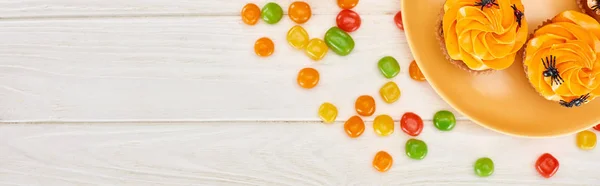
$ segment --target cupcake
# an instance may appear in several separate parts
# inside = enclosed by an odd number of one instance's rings
[[[577,0],[579,7],[583,12],[597,20],[600,20],[600,0]]]
[[[447,0],[444,5],[436,32],[442,50],[448,60],[460,68],[475,74],[487,73],[492,71],[505,69],[512,65],[516,59],[517,52],[523,47],[527,39],[528,29],[527,21],[524,15],[524,8],[520,0]]]
[[[543,23],[532,35],[526,46],[523,57],[524,57],[523,63],[526,75],[530,83],[537,92],[546,99],[556,102],[565,107],[578,107],[583,105],[600,95],[600,24],[592,17],[577,11],[566,11],[557,15],[553,18]]]

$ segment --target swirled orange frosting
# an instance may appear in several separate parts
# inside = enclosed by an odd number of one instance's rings
[[[516,53],[520,50],[526,41],[528,32],[528,26],[525,16],[522,16],[520,27],[515,12],[511,6],[515,5],[519,11],[524,12],[524,8],[520,0],[501,0],[491,1],[498,5],[480,7],[474,4],[484,2],[481,0],[447,0],[444,6],[443,29],[445,44],[448,54],[453,60],[462,60],[471,70],[485,70],[489,69],[500,70],[504,69],[510,66],[515,60]]]
[[[527,68],[528,78],[534,88],[543,96],[549,100],[558,101],[563,100],[567,102],[589,93],[591,100],[600,94],[600,24],[593,18],[585,14],[575,11],[565,11],[556,16],[547,24],[536,31],[533,37],[527,44],[524,64]],[[542,60],[550,56],[554,56],[557,70],[564,82],[560,83],[554,82],[551,77],[546,77],[542,74],[546,69]]]

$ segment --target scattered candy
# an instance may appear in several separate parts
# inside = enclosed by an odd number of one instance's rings
[[[436,128],[442,131],[449,131],[451,130],[455,127],[456,123],[455,117],[453,113],[445,110],[441,110],[443,111],[438,111],[434,116],[434,124]]]
[[[333,123],[335,120],[337,116],[338,112],[337,108],[333,104],[326,102],[325,102],[319,107],[318,114],[322,121],[326,123]]]
[[[367,95],[363,95],[359,97],[358,97],[355,103],[355,109],[358,114],[362,116],[372,116],[376,109],[375,101],[372,96]]]
[[[411,112],[406,112],[402,117],[400,121],[400,126],[403,131],[407,134],[411,136],[418,136],[422,131],[424,126],[423,121],[420,116]]]
[[[242,21],[247,24],[250,25],[255,25],[258,21],[260,17],[260,9],[257,5],[252,3],[247,3],[243,8],[241,12]]]
[[[309,36],[306,30],[302,27],[298,25],[297,25],[295,26],[294,26],[288,31],[286,39],[291,46],[297,49],[302,49],[306,47],[309,41]]]
[[[310,5],[305,2],[299,1],[295,1],[297,2],[294,2],[290,5],[288,10],[288,14],[291,20],[299,24],[302,24],[306,22],[311,18],[312,14]]]
[[[317,38],[312,38],[308,43],[305,51],[306,55],[310,57],[311,59],[316,61],[320,60],[327,54],[329,49],[328,48],[325,42],[321,39]]]
[[[600,124],[597,125],[593,127],[595,130],[600,131]]]
[[[409,72],[410,76],[413,80],[420,81],[425,81],[426,79],[418,66],[415,60],[414,60],[410,63],[409,68]]]
[[[375,118],[373,122],[373,128],[376,134],[380,135],[381,136],[387,136],[393,133],[394,131],[394,122],[392,118],[388,115],[383,114],[385,115],[380,115]]]
[[[261,13],[261,17],[266,23],[271,24],[275,24],[279,22],[282,19],[283,15],[283,9],[278,4],[271,2],[263,6]]]
[[[390,81],[382,86],[379,91],[380,95],[385,102],[388,103],[392,103],[398,100],[401,95],[401,92],[396,83],[392,81]]]
[[[269,38],[265,37],[262,37],[255,42],[254,48],[255,52],[258,56],[265,57],[272,55],[272,54],[274,51],[274,45],[273,41]]]
[[[543,177],[548,178],[552,177],[557,171],[559,167],[559,163],[557,159],[550,154],[549,153],[545,153],[539,157],[535,165],[536,169]]]
[[[384,77],[390,79],[396,76],[400,71],[400,66],[395,58],[394,58],[390,56],[386,56],[386,57],[381,58],[378,63],[378,67]]]
[[[319,73],[316,69],[312,68],[305,68],[301,70],[298,72],[297,83],[302,87],[308,89],[310,89],[314,87],[318,84],[320,77],[319,78]]]
[[[474,170],[477,175],[481,177],[487,177],[494,173],[494,165],[493,161],[489,158],[485,157],[481,158],[480,158],[475,162],[474,166]]]
[[[337,0],[337,3],[340,8],[345,9],[351,9],[353,8],[358,4],[359,0]]]
[[[424,141],[416,139],[409,139],[406,143],[405,148],[406,154],[408,157],[416,160],[420,160],[424,159],[427,154],[428,150],[426,143]]]
[[[350,118],[345,122],[344,127],[345,131],[349,137],[353,138],[357,138],[358,137],[363,133],[365,129],[365,125],[363,119],[358,116],[355,115]]]
[[[344,56],[349,55],[354,48],[355,44],[355,43],[352,37],[344,31],[337,27],[331,27],[326,33],[324,38],[327,45],[330,49],[339,55]]]
[[[391,167],[393,163],[393,159],[391,155],[388,153],[384,151],[379,151],[375,156],[373,160],[372,164],[375,169],[380,172],[384,172],[388,171]]]
[[[361,25],[361,19],[358,13],[355,12],[351,10],[346,9],[339,12],[336,19],[337,26],[341,29],[347,32],[352,32],[357,30]]]
[[[595,133],[591,131],[586,130],[578,133],[577,133],[576,139],[576,143],[579,148],[583,150],[590,150],[595,148],[597,141],[597,137]]]
[[[403,26],[402,15],[401,11],[400,11],[395,15],[394,20],[394,21],[399,29],[404,30]]]

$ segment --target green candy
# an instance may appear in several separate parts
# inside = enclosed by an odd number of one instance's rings
[[[283,15],[283,9],[278,4],[271,2],[263,6],[261,13],[261,17],[265,22],[269,24],[273,24],[277,23],[282,19]]]
[[[474,170],[477,175],[481,177],[487,177],[494,173],[494,165],[493,161],[489,158],[485,157],[481,158],[480,158],[475,162],[474,166]]]
[[[421,160],[424,159],[427,154],[428,150],[428,148],[425,142],[421,140],[415,139],[409,139],[406,143],[405,147],[406,155],[410,158],[417,160]]]
[[[351,36],[344,31],[337,27],[332,27],[326,32],[324,40],[328,47],[333,51],[339,55],[344,56],[348,55],[354,49],[355,43]]]
[[[378,67],[381,72],[386,78],[390,79],[396,76],[400,71],[400,66],[396,59],[390,56],[386,56],[379,60],[378,65]]]
[[[439,111],[434,115],[433,122],[436,128],[442,131],[448,131],[452,130],[455,126],[456,125],[456,121],[455,117],[453,113],[445,110],[441,110],[443,111]]]

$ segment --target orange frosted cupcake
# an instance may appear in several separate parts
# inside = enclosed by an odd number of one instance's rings
[[[447,0],[444,5],[439,25],[436,31],[442,50],[450,62],[465,70],[476,74],[506,69],[513,64],[516,59],[516,55],[523,46],[527,40],[528,28],[527,21],[524,15],[524,8],[520,0]]]
[[[566,11],[559,14],[552,19],[544,23],[539,29],[535,31],[528,43],[525,52],[523,61],[528,80],[538,93],[546,99],[557,102],[566,107],[577,107],[583,105],[600,95],[600,24],[593,18],[583,13],[575,11]]]

